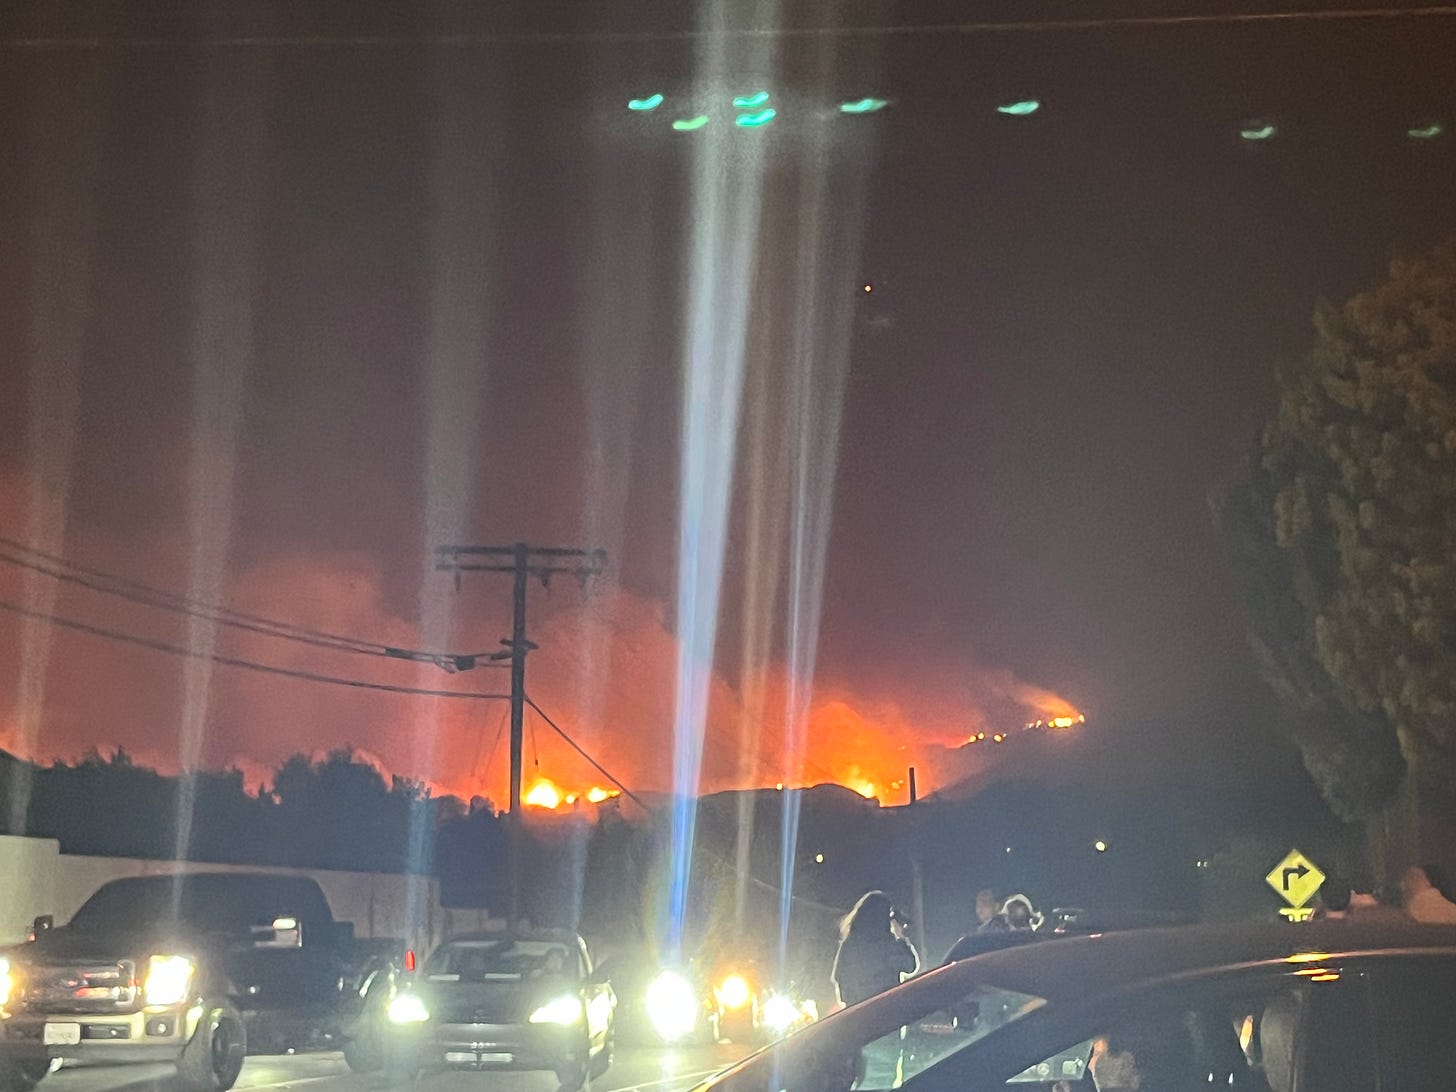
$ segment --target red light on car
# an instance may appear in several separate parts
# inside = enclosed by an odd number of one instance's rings
[[[407,949],[404,958],[404,970],[407,972],[414,972],[416,968],[416,952],[412,949]]]

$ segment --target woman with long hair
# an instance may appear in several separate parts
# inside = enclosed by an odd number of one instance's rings
[[[862,896],[840,925],[840,942],[834,964],[832,975],[841,1003],[850,1005],[892,988],[919,968],[919,957],[905,935],[906,922],[885,892],[876,890]]]

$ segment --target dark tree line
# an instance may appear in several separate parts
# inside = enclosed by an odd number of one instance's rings
[[[177,858],[218,863],[324,868],[371,872],[431,872],[438,827],[465,816],[465,805],[455,797],[433,797],[422,783],[395,776],[389,781],[345,747],[317,761],[295,754],[275,771],[272,788],[248,790],[241,771],[202,772],[179,779],[136,764],[123,749],[107,756],[94,752],[73,763],[32,764],[0,752],[0,832],[56,839],[65,853],[154,858]],[[23,823],[13,818],[23,808]]]

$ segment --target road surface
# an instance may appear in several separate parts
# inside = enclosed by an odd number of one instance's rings
[[[747,1053],[748,1048],[726,1044],[721,1045],[668,1048],[632,1046],[618,1048],[612,1068],[602,1077],[591,1082],[590,1092],[682,1092]],[[236,1087],[240,1090],[298,1089],[302,1092],[390,1092],[384,1077],[352,1075],[338,1052],[291,1056],[261,1056],[248,1058]],[[46,1079],[39,1092],[169,1092],[171,1069],[163,1065],[123,1069],[63,1070]],[[557,1084],[549,1073],[484,1072],[429,1074],[414,1086],[420,1092],[556,1092]]]

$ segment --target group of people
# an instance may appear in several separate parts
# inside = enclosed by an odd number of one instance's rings
[[[909,921],[884,891],[874,890],[863,895],[840,924],[840,941],[831,973],[841,1004],[852,1005],[893,987],[920,970],[921,958],[908,937]],[[1408,867],[1401,880],[1399,905],[1386,904],[1373,894],[1355,891],[1348,882],[1334,875],[1328,876],[1320,889],[1316,917],[1324,920],[1359,919],[1409,920],[1426,924],[1456,924],[1456,903],[1446,894],[1452,891],[1442,870],[1433,864]],[[950,963],[1005,944],[1014,939],[1004,934],[1027,934],[1041,927],[1042,919],[1027,896],[1017,893],[1003,899],[992,889],[982,889],[975,898],[975,927],[953,945],[943,962]]]
[[[1326,877],[1319,890],[1316,917],[1322,920],[1407,920],[1425,924],[1456,924],[1456,902],[1449,898],[1452,888],[1443,869],[1435,864],[1409,866],[1401,877],[1399,905],[1388,904],[1372,893],[1355,891],[1349,882],[1333,874]]]
[[[891,988],[918,971],[922,960],[907,935],[910,922],[885,892],[876,890],[863,895],[842,922],[832,976],[841,1004],[851,1005]],[[994,890],[984,889],[976,895],[976,929],[954,945],[943,962],[951,962],[971,953],[961,949],[998,947],[997,934],[1029,932],[1040,926],[1042,919],[1026,896],[1017,893],[1001,901]]]

